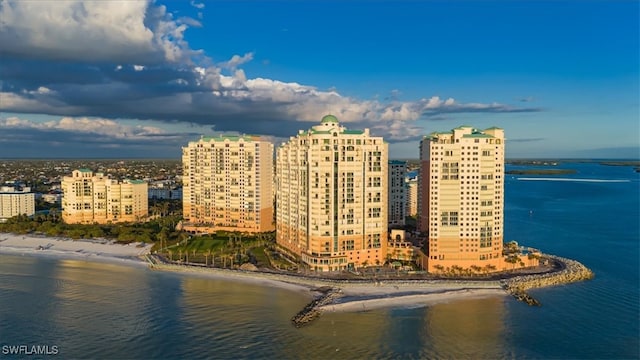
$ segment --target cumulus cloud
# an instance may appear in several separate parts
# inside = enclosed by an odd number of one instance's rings
[[[141,64],[184,61],[199,52],[191,50],[184,39],[184,33],[188,24],[175,22],[164,6],[155,6],[147,0],[115,1],[83,1],[79,0],[57,1],[30,1],[4,0],[0,7],[0,17],[2,24],[0,31],[0,41],[5,55],[28,59],[65,60],[79,62],[131,62]]]
[[[116,121],[110,119],[92,118],[83,117],[79,118],[63,117],[57,120],[42,122],[36,122],[29,120],[16,117],[10,117],[3,119],[0,118],[0,128],[5,134],[13,130],[29,130],[46,132],[49,131],[58,131],[97,136],[91,141],[106,141],[114,139],[120,139],[134,141],[147,140],[156,141],[160,137],[167,139],[178,137],[183,137],[184,135],[193,136],[193,134],[181,134],[169,133],[160,128],[151,126],[130,126],[121,124]]]
[[[399,91],[395,90],[386,101],[358,99],[341,95],[337,89],[320,90],[313,86],[258,77],[249,78],[241,66],[255,59],[253,52],[232,56],[229,60],[218,62],[190,48],[184,34],[190,26],[202,26],[197,20],[185,17],[175,19],[165,6],[149,1],[50,1],[38,2],[7,0],[0,3],[0,41],[3,45],[3,65],[0,69],[0,111],[16,113],[35,113],[62,116],[66,121],[50,125],[49,130],[87,132],[94,134],[106,134],[115,139],[141,139],[151,136],[151,129],[120,128],[114,119],[156,120],[207,125],[218,131],[235,131],[286,137],[306,128],[327,113],[333,113],[343,122],[362,127],[370,127],[372,131],[393,141],[415,140],[423,132],[417,121],[421,119],[437,119],[447,113],[538,111],[534,108],[515,108],[499,103],[462,103],[452,98],[428,97],[415,101],[398,101]],[[45,125],[23,124],[22,130],[30,127],[44,130]],[[1,127],[16,129],[6,118]],[[191,5],[199,9],[205,5],[191,1]],[[73,126],[65,128],[67,122]],[[126,133],[127,137],[116,136]]]

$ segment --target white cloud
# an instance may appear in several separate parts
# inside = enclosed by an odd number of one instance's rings
[[[193,0],[191,0],[190,3],[190,5],[198,9],[202,9],[205,8],[205,4],[203,3],[198,3]]]
[[[343,122],[373,128],[378,134],[397,141],[413,138],[420,130],[416,121],[443,113],[462,112],[496,112],[517,111],[502,104],[460,103],[452,98],[443,99],[438,96],[412,101],[399,101],[400,90],[391,90],[391,101],[365,100],[343,96],[335,89],[324,91],[308,85],[258,77],[249,79],[241,66],[255,59],[253,52],[233,56],[227,61],[217,64],[190,48],[184,37],[190,22],[181,18],[177,20],[165,7],[149,1],[30,1],[4,0],[0,9],[0,41],[7,56],[0,71],[3,82],[0,111],[20,113],[37,113],[63,116],[65,120],[51,124],[51,129],[68,129],[72,125],[79,131],[96,131],[100,134],[146,134],[144,128],[121,128],[116,121],[107,118],[152,119],[207,125],[226,130],[252,131],[257,128],[269,135],[295,134],[328,113],[334,114]],[[35,62],[25,65],[23,58]],[[191,3],[198,8],[202,4]],[[1,126],[9,126],[6,120]]]
[[[122,62],[155,63],[162,60],[179,61],[198,53],[190,50],[183,37],[187,24],[177,24],[167,12],[165,6],[156,6],[147,0],[107,1],[84,1],[78,0],[56,1],[32,1],[4,0],[0,9],[0,18],[2,22],[0,29],[0,41],[3,45],[3,53],[24,56],[34,56],[39,58],[64,59],[79,61],[115,61],[119,58]]]
[[[131,126],[123,125],[111,119],[90,118],[84,117],[77,118],[67,117],[63,117],[58,120],[54,120],[45,122],[36,122],[16,117],[9,117],[5,119],[0,119],[0,129],[20,129],[45,130],[60,130],[72,132],[104,136],[119,139],[139,140],[144,139],[150,136],[165,135],[171,135],[162,129],[150,126]]]
[[[242,56],[237,55],[233,55],[232,58],[228,61],[221,64],[221,67],[233,70],[235,69],[239,66],[252,60],[253,60],[254,53],[250,52]]]

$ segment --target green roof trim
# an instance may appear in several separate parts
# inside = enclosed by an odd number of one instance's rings
[[[331,132],[329,131],[322,131],[311,129],[310,132],[312,134],[331,134]]]
[[[146,184],[146,181],[140,180],[126,180],[131,184]]]
[[[85,168],[82,168],[78,169],[78,171],[84,173],[88,173],[92,172],[92,170]]]
[[[226,140],[233,141],[238,141],[242,139],[245,141],[253,141],[256,136],[248,135],[220,135],[218,136],[203,136],[200,140],[202,141],[209,142],[211,141],[222,142]]]
[[[362,130],[345,130],[341,133],[346,134],[355,135],[359,135],[364,134],[364,131]]]

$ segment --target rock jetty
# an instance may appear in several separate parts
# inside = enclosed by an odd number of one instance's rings
[[[548,273],[524,275],[502,280],[501,282],[504,289],[517,299],[526,303],[532,306],[540,306],[539,302],[525,292],[529,289],[560,285],[592,279],[594,275],[592,271],[578,261],[551,255],[544,255],[540,258],[549,262],[559,269]]]
[[[295,327],[299,328],[307,324],[315,319],[320,316],[321,312],[318,308],[322,306],[326,305],[332,302],[335,298],[340,296],[340,290],[335,288],[326,288],[322,289],[317,290],[324,292],[321,296],[313,300],[307,305],[297,314],[291,319]]]

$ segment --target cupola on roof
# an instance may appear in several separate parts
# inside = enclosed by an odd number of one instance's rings
[[[321,124],[332,123],[338,123],[338,119],[335,116],[331,115],[327,115],[323,117],[321,121]]]

